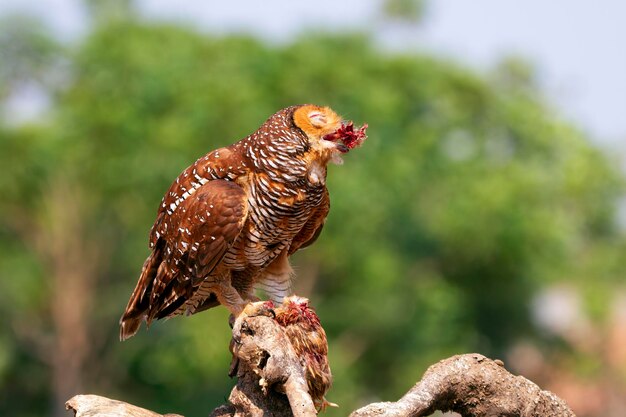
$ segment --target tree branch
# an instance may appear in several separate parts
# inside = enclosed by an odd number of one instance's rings
[[[121,401],[113,400],[108,398],[95,395],[76,395],[65,403],[66,409],[74,411],[76,417],[183,417],[177,414],[170,414],[162,415]]]
[[[552,416],[576,417],[565,402],[549,391],[543,391],[537,385],[523,377],[513,375],[505,369],[502,362],[489,359],[479,354],[464,354],[445,359],[427,369],[422,379],[397,402],[373,403],[353,412],[349,417],[415,417],[431,415],[435,410],[446,411],[454,411],[466,417],[481,416],[510,416],[529,417]]]
[[[250,316],[243,314],[235,321],[233,328],[233,356],[234,366],[238,381],[229,398],[229,403],[239,412],[230,415],[261,415],[308,417],[315,417],[317,413],[308,389],[303,361],[297,355],[282,327],[272,318],[264,315]],[[255,413],[246,412],[250,404],[254,405]]]
[[[536,384],[520,376],[514,376],[505,369],[501,361],[495,361],[478,354],[467,354],[451,357],[431,366],[420,381],[396,402],[373,403],[353,412],[349,417],[416,417],[430,415],[436,410],[457,412],[466,417],[500,415],[526,417],[552,416],[575,417],[565,402],[550,392],[541,390]],[[295,353],[283,329],[273,318],[265,316],[239,317],[233,326],[233,364],[230,370],[239,377],[226,404],[218,407],[211,413],[212,417],[234,417],[271,415],[277,417],[311,417],[317,414],[308,391],[303,362]],[[91,395],[77,395],[66,403],[66,407],[75,411],[77,417],[164,417],[159,414],[118,401]]]

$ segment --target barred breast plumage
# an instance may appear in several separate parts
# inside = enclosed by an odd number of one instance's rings
[[[344,127],[339,116],[328,107],[301,105],[286,108],[273,115],[254,133],[233,145],[213,151],[199,159],[177,178],[164,197],[150,235],[150,247],[152,252],[145,262],[139,280],[121,320],[121,338],[125,339],[135,334],[144,319],[149,324],[152,320],[183,313],[192,314],[222,303],[236,316],[249,301],[256,300],[254,288],[263,288],[270,298],[278,302],[291,292],[290,287],[292,271],[287,258],[296,251],[314,242],[322,228],[329,209],[329,198],[326,186],[326,166],[331,161],[340,161],[340,154],[347,150],[342,143],[323,139],[336,136]]]

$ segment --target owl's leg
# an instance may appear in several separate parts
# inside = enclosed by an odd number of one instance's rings
[[[258,268],[254,267],[255,268],[250,268],[239,271],[231,271],[231,280],[232,286],[236,289],[243,299],[249,302],[261,301],[255,294],[255,289],[254,282],[256,281],[258,274]]]
[[[179,310],[189,315],[196,313],[221,304],[236,316],[241,312],[247,303],[242,297],[238,291],[231,283],[231,276],[227,272],[222,274],[210,275],[204,278],[194,291],[192,295]]]
[[[244,308],[247,303],[241,296],[237,290],[228,282],[221,281],[215,284],[211,289],[213,293],[215,293],[218,300],[223,306],[227,307],[232,314],[236,317],[242,312]]]
[[[260,275],[257,279],[255,286],[260,289],[266,292],[271,300],[279,304],[283,302],[283,298],[292,294],[291,283],[294,272],[288,260],[287,251],[286,249],[282,254],[277,257]]]

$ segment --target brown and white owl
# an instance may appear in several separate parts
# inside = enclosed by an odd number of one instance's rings
[[[286,108],[275,113],[256,132],[229,146],[215,150],[200,158],[177,178],[164,196],[150,234],[151,253],[145,261],[141,274],[121,320],[120,338],[124,340],[135,334],[141,323],[181,314],[192,314],[222,304],[236,317],[248,302],[259,300],[253,293],[257,288],[265,291],[271,299],[279,303],[291,293],[292,270],[288,259],[291,254],[313,243],[320,234],[329,210],[329,197],[326,185],[327,166],[329,162],[340,163],[342,154],[359,145],[365,140],[366,125],[356,130],[351,123],[344,123],[331,108],[312,105],[300,105]]]

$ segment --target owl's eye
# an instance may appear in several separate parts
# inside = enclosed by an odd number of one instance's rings
[[[326,115],[322,113],[315,111],[308,114],[308,116],[312,125],[316,127],[321,127],[325,125],[326,125],[327,121]]]

